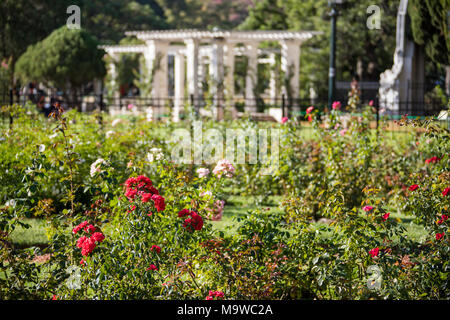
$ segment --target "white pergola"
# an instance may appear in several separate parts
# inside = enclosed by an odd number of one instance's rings
[[[180,109],[185,99],[185,79],[187,83],[187,94],[198,100],[201,80],[204,75],[204,58],[209,59],[209,73],[211,81],[211,92],[214,100],[213,117],[220,120],[223,116],[223,109],[220,104],[225,94],[230,97],[234,97],[234,68],[236,55],[246,55],[248,59],[248,65],[245,86],[246,112],[256,112],[256,102],[254,91],[258,62],[275,64],[275,56],[276,50],[258,50],[259,43],[263,41],[277,41],[281,46],[281,68],[285,78],[284,83],[289,83],[290,89],[284,88],[283,92],[289,92],[294,102],[299,96],[300,48],[302,43],[321,33],[313,31],[208,31],[196,30],[163,30],[161,31],[134,31],[126,32],[126,36],[134,36],[146,43],[142,45],[125,45],[101,46],[113,60],[117,61],[119,53],[139,53],[143,54],[147,70],[153,70],[152,89],[151,96],[158,101],[169,97],[168,55],[174,56],[174,98],[173,120],[178,122]],[[270,84],[271,98],[275,99],[276,93],[275,76],[272,72]],[[108,68],[112,81],[116,81],[117,72],[113,61]],[[259,54],[268,54],[269,58],[257,60]],[[294,111],[299,108],[294,105]],[[157,60],[158,67],[154,68]]]

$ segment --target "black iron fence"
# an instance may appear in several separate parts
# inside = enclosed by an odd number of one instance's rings
[[[31,94],[25,95],[11,91],[0,93],[1,105],[23,104],[30,102],[35,105],[38,110],[47,116],[53,109],[54,104],[59,103],[66,110],[74,107],[83,112],[104,111],[104,112],[145,111],[149,106],[154,110],[155,118],[168,117],[176,104],[180,105],[181,117],[185,106],[191,106],[196,114],[201,114],[200,110],[208,106],[228,108],[233,107],[236,112],[244,112],[248,111],[261,114],[265,113],[283,117],[296,117],[304,119],[308,107],[313,106],[323,114],[330,112],[327,99],[291,99],[283,95],[276,98],[261,97],[254,99],[247,99],[243,97],[217,99],[191,96],[180,99],[159,97],[160,98],[144,97],[130,97],[94,95],[72,96],[67,97],[59,96],[50,97],[42,94]],[[337,100],[342,104],[341,111],[356,115],[361,114],[366,106],[371,105],[378,125],[380,119],[396,120],[405,115],[412,117],[439,117],[448,126],[449,120],[447,112],[448,107],[443,99],[425,99],[420,102],[402,101],[395,103],[385,101],[361,99],[353,110],[346,108],[348,99],[342,98]],[[8,114],[9,122],[13,121],[12,115]],[[6,115],[2,112],[4,120]]]

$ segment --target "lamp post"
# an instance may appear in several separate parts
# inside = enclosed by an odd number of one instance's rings
[[[334,101],[335,95],[336,69],[335,64],[336,66],[336,25],[338,13],[337,6],[341,4],[346,0],[328,0],[328,3],[331,8],[330,17],[331,15],[331,26],[330,49],[330,56],[329,79],[329,83],[328,106],[330,110]]]

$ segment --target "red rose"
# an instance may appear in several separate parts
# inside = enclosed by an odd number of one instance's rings
[[[85,231],[90,233],[94,232],[96,228],[91,224],[90,224],[84,228]]]
[[[442,193],[443,196],[448,196],[448,195],[450,191],[450,187],[447,187]]]
[[[372,211],[374,207],[370,206],[364,206],[363,209],[364,211],[368,212]]]
[[[165,200],[162,196],[155,194],[154,194],[151,199],[152,199],[158,212],[164,211],[165,209]]]
[[[185,228],[189,228],[191,226],[192,220],[191,218],[186,218],[183,224],[183,225]]]
[[[443,214],[439,220],[438,219],[437,224],[441,224],[445,222],[448,218],[448,216],[444,214]]]
[[[419,185],[415,184],[413,186],[412,184],[409,188],[410,191],[414,191],[419,188]]]
[[[444,237],[444,232],[440,233],[437,233],[435,237],[437,241],[438,240],[439,240]]]
[[[91,238],[90,238],[85,241],[84,241],[82,245],[82,249],[81,254],[84,256],[86,256],[90,254],[95,248],[96,247],[95,240]]]
[[[431,163],[436,163],[440,161],[442,159],[435,156],[432,156],[434,157],[425,160],[425,162],[426,164]]]
[[[131,189],[127,189],[125,193],[125,195],[131,202],[134,199],[137,194],[137,190]]]
[[[388,218],[389,218],[390,214],[391,213],[387,213],[383,215],[382,218],[385,222]]]
[[[373,258],[377,256],[378,256],[379,252],[379,248],[377,247],[378,248],[371,249],[369,252],[369,253],[372,257]]]
[[[191,217],[192,217],[192,221],[191,224],[195,231],[196,230],[201,230],[203,226],[203,220],[201,216],[194,212],[192,212]]]
[[[148,188],[150,193],[155,194],[159,194],[159,191],[154,187],[152,186]]]
[[[152,197],[152,194],[150,193],[143,193],[141,197],[141,201],[144,203],[148,202]]]
[[[152,264],[145,270],[149,271],[150,270],[154,271],[158,270],[158,267],[153,264]]]
[[[214,300],[214,298],[221,299],[225,298],[224,297],[224,293],[220,291],[209,291],[209,293],[207,297],[206,296],[206,300]]]
[[[190,215],[190,210],[186,209],[182,209],[182,210],[178,212],[178,217],[184,217],[188,215]]]
[[[188,215],[191,217],[184,220],[183,226],[187,229],[191,231],[197,230],[197,231],[202,229],[203,225],[203,218],[195,212],[187,209],[182,209],[178,214],[179,217],[184,217]]]
[[[151,251],[155,250],[158,254],[160,253],[161,249],[160,247],[156,245],[152,245],[151,250],[150,248]]]
[[[135,195],[146,193],[153,193],[151,194],[157,193],[157,191],[152,185],[152,181],[148,178],[144,176],[141,175],[137,177],[131,177],[125,181],[126,190],[125,194],[127,198],[131,201],[137,196]]]
[[[81,223],[73,229],[72,233],[73,231],[73,234],[79,233],[77,232],[84,228],[88,225],[88,221],[85,221]]]
[[[76,246],[81,249],[83,247],[83,243],[87,240],[89,239],[85,236],[83,236],[81,237],[77,240]]]
[[[97,242],[102,242],[105,238],[104,234],[100,232],[96,232],[92,234],[91,239],[92,239]]]

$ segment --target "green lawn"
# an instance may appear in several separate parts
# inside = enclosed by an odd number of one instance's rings
[[[25,247],[38,244],[48,244],[48,239],[45,233],[45,229],[46,221],[43,219],[39,219],[24,219],[23,222],[31,226],[27,229],[20,226],[16,227],[16,229],[11,233],[11,237],[13,241],[16,245]]]
[[[269,208],[273,211],[277,212],[281,212],[278,203],[281,197],[270,197],[268,201],[258,205],[254,204],[254,198],[241,196],[230,196],[227,201],[224,212],[223,217],[221,221],[211,221],[214,228],[227,234],[232,234],[238,225],[234,218],[240,217],[244,217],[249,210],[260,208]],[[24,222],[32,226],[28,229],[19,226],[11,235],[14,243],[21,247],[25,247],[40,244],[45,244],[49,242],[45,233],[45,220],[41,219],[24,219]],[[401,220],[408,232],[408,236],[413,240],[420,242],[425,241],[426,233],[424,228],[416,224],[412,221],[412,217],[408,217],[396,212],[392,212],[390,218],[397,218]]]

